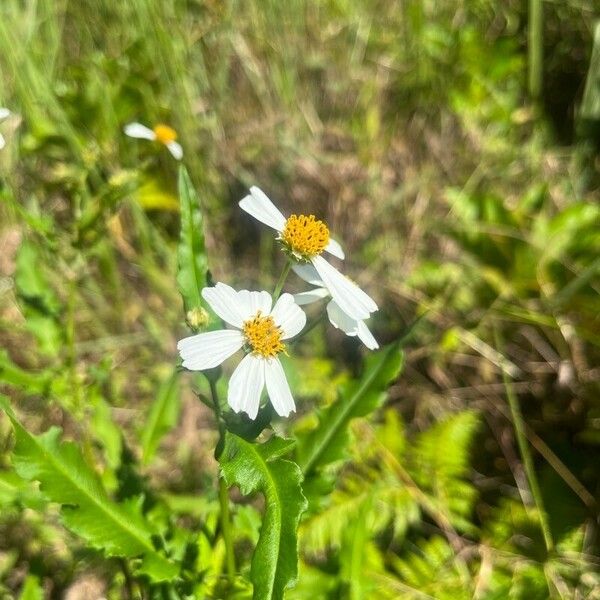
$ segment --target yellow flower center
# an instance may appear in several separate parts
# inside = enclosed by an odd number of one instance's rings
[[[281,340],[282,332],[280,328],[276,326],[272,316],[262,316],[260,311],[253,318],[244,322],[242,330],[247,342],[252,348],[253,352],[258,354],[266,358],[272,357],[285,350],[285,345]]]
[[[298,215],[292,214],[287,220],[284,228],[281,234],[281,239],[285,245],[289,247],[292,251],[308,258],[318,255],[323,252],[329,241],[329,230],[323,221],[316,219],[314,215]]]
[[[165,145],[177,139],[177,132],[172,128],[167,125],[163,124],[157,124],[153,129],[157,141]]]

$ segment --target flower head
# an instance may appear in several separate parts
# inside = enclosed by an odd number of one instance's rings
[[[0,121],[2,121],[9,117],[12,114],[10,110],[6,108],[2,107],[0,107]],[[7,144],[6,143],[4,136],[0,133],[0,149],[5,148],[3,147]]]
[[[250,193],[239,202],[240,207],[255,218],[278,232],[278,238],[288,253],[301,263],[311,263],[317,271],[322,286],[326,288],[340,309],[351,318],[357,321],[365,320],[378,308],[376,302],[323,258],[322,253],[327,252],[340,259],[344,259],[344,254],[340,244],[331,238],[327,226],[312,215],[292,215],[287,219],[263,192],[256,186],[250,188]]]
[[[183,150],[180,144],[176,141],[177,137],[177,132],[169,126],[164,124],[156,124],[152,130],[140,123],[134,122],[125,126],[124,133],[128,136],[134,138],[151,140],[163,144],[169,151],[176,160],[181,160],[183,156]]]
[[[328,317],[332,325],[341,330],[347,335],[352,337],[356,336],[364,343],[366,347],[372,350],[377,349],[379,345],[364,320],[354,319],[343,311],[335,300],[331,299],[328,303],[326,308]],[[294,299],[299,306],[307,305],[330,296],[329,290],[323,286],[323,282],[315,268],[311,265],[308,264],[304,265],[295,265],[293,268],[294,272],[305,281],[316,287],[308,291],[299,293],[294,295]]]
[[[192,370],[202,370],[214,368],[243,347],[247,354],[235,369],[229,383],[227,401],[235,412],[246,412],[251,419],[256,418],[264,385],[276,412],[281,416],[288,416],[296,407],[278,355],[286,350],[284,341],[297,335],[306,324],[306,314],[298,307],[291,294],[282,294],[273,307],[271,295],[265,291],[258,292],[245,290],[237,291],[224,283],[218,283],[213,287],[207,287],[202,290],[202,296],[218,316],[234,328],[201,333],[182,339],[177,346],[185,368]]]

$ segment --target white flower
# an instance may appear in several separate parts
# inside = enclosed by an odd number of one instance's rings
[[[354,320],[364,320],[378,308],[376,303],[355,284],[343,275],[320,255],[325,251],[341,259],[345,258],[340,244],[330,238],[327,226],[312,215],[291,215],[287,220],[266,195],[257,186],[250,187],[250,193],[239,202],[240,207],[258,220],[276,230],[279,234],[278,238],[290,254],[300,262],[310,262],[315,268],[322,282],[342,311]]]
[[[172,128],[163,124],[158,124],[152,129],[136,122],[125,125],[124,132],[127,136],[134,138],[145,139],[158,142],[166,146],[169,151],[176,160],[181,160],[183,156],[183,150],[181,145],[175,141],[177,138],[177,132]]]
[[[2,121],[9,117],[12,114],[10,110],[6,108],[2,107],[0,107],[0,121]],[[5,148],[3,147],[7,144],[6,143],[4,136],[0,133],[0,149]]]
[[[296,304],[291,294],[282,294],[272,308],[272,296],[266,291],[259,292],[246,290],[236,291],[224,283],[218,283],[213,287],[207,287],[202,290],[202,296],[218,316],[236,329],[226,329],[197,334],[179,341],[177,346],[185,368],[192,370],[202,370],[214,368],[243,347],[249,351],[234,371],[229,382],[227,401],[235,412],[243,411],[252,419],[256,418],[264,385],[275,411],[281,416],[288,416],[296,407],[281,364],[276,355],[286,350],[283,341],[299,334],[306,322],[306,315]]]
[[[364,343],[366,347],[372,350],[379,348],[378,343],[364,321],[355,319],[346,314],[340,307],[335,300],[331,299],[326,308],[329,320],[336,328],[340,329],[348,336],[356,336]],[[305,281],[317,287],[311,290],[293,295],[295,301],[299,306],[310,304],[330,296],[329,290],[323,286],[323,282],[315,268],[311,265],[308,264],[304,265],[295,265],[293,268],[294,272]]]

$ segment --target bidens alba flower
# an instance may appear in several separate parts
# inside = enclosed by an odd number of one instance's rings
[[[235,412],[246,412],[251,419],[256,418],[264,385],[276,413],[285,417],[295,410],[295,404],[280,361],[277,354],[285,351],[284,341],[297,335],[303,328],[306,322],[306,315],[295,302],[291,294],[282,294],[273,307],[271,295],[265,291],[258,292],[245,290],[237,291],[222,282],[213,287],[207,287],[202,290],[202,295],[215,313],[234,329],[212,331],[191,336],[179,341],[177,346],[185,368],[192,370],[202,370],[214,368],[243,347],[248,352],[235,369],[229,382],[227,402]]]
[[[0,122],[4,120],[10,116],[12,114],[10,110],[6,108],[2,107],[0,107]],[[6,144],[5,138],[1,133],[0,135],[0,149],[4,148]]]
[[[276,230],[279,234],[278,239],[287,251],[299,262],[309,262],[314,266],[323,284],[342,311],[354,320],[364,320],[378,308],[375,302],[355,284],[348,279],[320,255],[325,251],[340,259],[344,259],[344,253],[339,243],[330,238],[327,226],[312,215],[292,215],[287,219],[263,192],[256,186],[250,188],[250,193],[239,202],[240,207],[258,220]]]
[[[135,122],[126,125],[123,132],[128,136],[134,138],[151,140],[163,144],[169,151],[176,160],[181,160],[183,156],[183,150],[181,145],[176,141],[177,137],[177,133],[174,129],[167,125],[161,124],[156,124],[153,130],[139,123]]]
[[[326,308],[328,317],[332,325],[341,330],[347,335],[352,337],[357,336],[365,345],[369,349],[373,350],[379,348],[378,343],[364,321],[355,319],[345,313],[340,307],[335,300],[331,299]],[[323,286],[323,282],[316,270],[312,265],[307,264],[305,265],[296,265],[292,268],[296,274],[305,281],[312,285],[317,286],[313,289],[308,291],[299,293],[294,295],[294,299],[297,304],[301,306],[313,303],[330,296],[329,290]]]

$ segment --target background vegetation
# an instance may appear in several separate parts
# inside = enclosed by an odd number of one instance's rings
[[[311,348],[300,345],[302,378],[290,366],[300,417],[276,424],[279,431],[296,433],[310,504],[300,526],[300,581],[287,598],[600,598],[598,519],[600,419],[600,189],[598,146],[600,123],[600,33],[593,33],[600,11],[595,0],[576,0],[533,2],[474,0],[219,2],[208,0],[87,0],[5,0],[0,7],[0,103],[16,113],[0,126],[8,144],[0,153],[0,385],[21,421],[36,433],[58,424],[95,467],[112,499],[127,502],[146,492],[141,512],[176,543],[184,526],[197,533],[185,545],[189,564],[203,573],[195,597],[248,597],[248,586],[223,592],[224,550],[218,533],[213,417],[192,392],[202,387],[177,374],[175,342],[185,334],[184,314],[175,284],[179,215],[176,163],[161,147],[123,137],[122,127],[132,120],[169,123],[179,131],[187,166],[204,208],[207,248],[214,277],[253,287],[283,260],[271,237],[236,207],[248,185],[258,184],[284,207],[323,216],[346,248],[352,275],[383,307],[372,326],[382,344],[402,339],[406,360],[400,378],[387,366],[364,406],[348,409],[343,438],[331,456],[311,456],[316,426],[338,394],[350,401],[363,365],[362,349],[330,328],[314,329]],[[125,562],[88,549],[61,521],[57,507],[11,470],[14,435],[7,417],[0,418],[0,596],[31,598],[148,597],[150,588],[133,580]],[[234,530],[237,558],[250,557],[260,529],[260,502],[235,497]],[[186,594],[162,587],[155,597],[182,597]],[[514,437],[522,422],[523,445]]]

